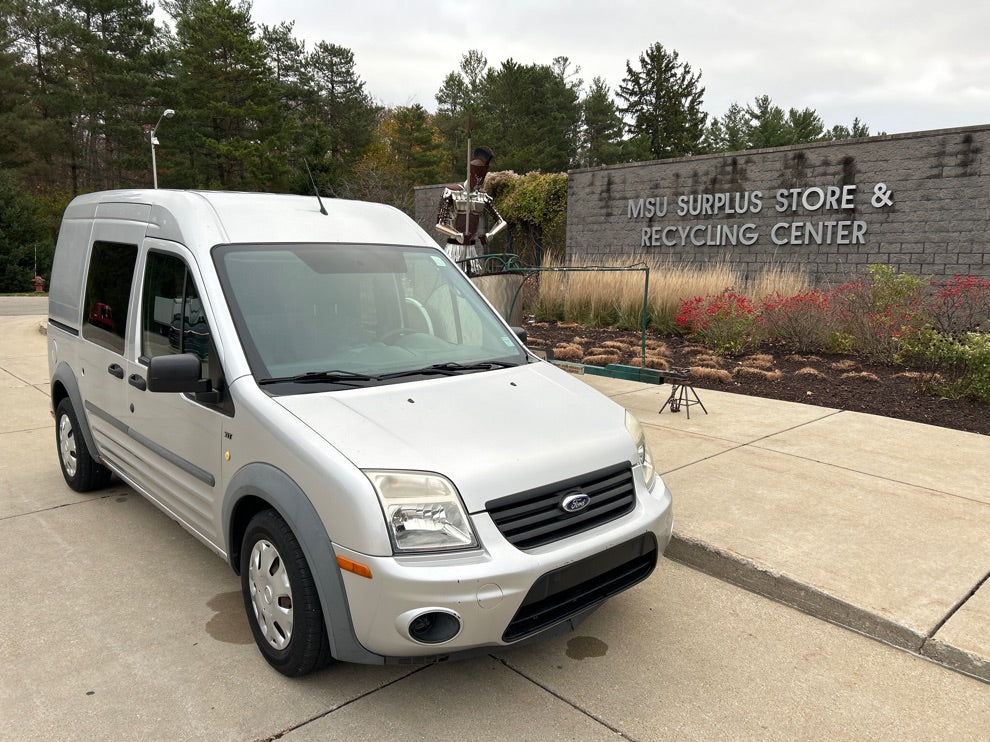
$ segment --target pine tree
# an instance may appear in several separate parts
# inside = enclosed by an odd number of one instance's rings
[[[22,55],[17,47],[13,33],[14,21],[11,4],[6,0],[0,1],[0,169],[25,168],[35,156],[25,132],[36,127],[39,119],[37,109],[32,103],[31,67],[23,61]]]
[[[160,149],[160,178],[175,185],[224,188],[271,189],[286,179],[287,166],[283,158],[271,156],[281,122],[278,101],[265,56],[266,46],[257,36],[250,15],[250,3],[244,0],[236,7],[228,0],[176,0],[165,5],[176,22],[178,71],[176,117],[168,124],[172,142],[185,142]]]
[[[548,65],[522,65],[509,58],[497,70],[489,69],[480,84],[477,98],[476,141],[490,146],[496,154],[498,169],[522,171],[561,172],[575,163],[577,154],[577,134],[580,117],[578,93]]]
[[[735,152],[750,148],[750,138],[751,120],[747,111],[739,103],[732,103],[726,113],[720,118],[712,118],[705,136],[705,151],[710,152]]]
[[[306,59],[307,74],[312,82],[314,96],[314,149],[320,153],[321,159],[313,169],[321,186],[336,190],[344,183],[349,172],[372,142],[374,129],[379,111],[365,91],[364,83],[357,74],[353,52],[345,47],[320,41]]]
[[[585,166],[594,166],[614,164],[621,161],[622,153],[621,141],[623,132],[623,123],[611,95],[610,89],[602,77],[595,77],[592,82],[588,92],[581,104],[583,123],[581,137],[581,163]]]
[[[660,43],[655,43],[639,57],[639,67],[635,70],[627,60],[626,75],[618,90],[618,95],[626,104],[619,109],[627,118],[628,133],[646,143],[650,155],[657,159],[685,156],[700,152],[708,115],[701,110],[704,88],[699,86],[701,73],[693,74],[689,64],[680,62],[677,51],[668,52]]]
[[[478,112],[476,102],[481,81],[487,69],[488,61],[480,51],[470,50],[461,59],[459,70],[449,73],[435,96],[438,106],[435,122],[440,132],[444,144],[446,173],[444,180],[458,181],[466,178],[467,132],[469,119]]]

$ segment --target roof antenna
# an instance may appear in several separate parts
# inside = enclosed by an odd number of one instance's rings
[[[328,213],[324,206],[316,185],[308,165],[308,161],[304,157],[304,164],[311,184],[319,204],[321,214],[328,215]]]

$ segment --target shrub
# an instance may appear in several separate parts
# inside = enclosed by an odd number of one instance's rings
[[[714,296],[698,297],[682,301],[680,312],[675,316],[675,321],[678,326],[707,347],[719,353],[739,354],[758,343],[753,303],[748,299],[727,289]]]
[[[933,330],[926,330],[906,344],[899,357],[903,360],[919,363],[930,370],[934,384],[941,393],[951,397],[967,397],[990,404],[990,333],[967,333],[958,338]],[[936,369],[945,377],[939,384],[935,379]]]
[[[990,281],[981,277],[970,275],[957,275],[941,284],[933,279],[930,283],[931,292],[926,305],[927,312],[935,328],[946,335],[957,337],[967,332],[975,331],[990,318]]]
[[[830,338],[836,329],[836,320],[830,309],[829,295],[819,290],[810,290],[790,296],[784,296],[777,292],[762,299],[759,314],[764,333],[768,339],[779,342],[788,348],[798,352],[808,352],[821,351],[828,346]]]
[[[890,266],[872,265],[868,279],[855,279],[847,282],[833,291],[830,300],[839,331],[851,338],[853,350],[880,361],[892,361],[906,340],[920,332],[927,322],[923,309],[924,282],[919,276],[897,272]]]

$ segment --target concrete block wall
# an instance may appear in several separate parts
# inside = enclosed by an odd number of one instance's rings
[[[441,185],[427,185],[414,188],[414,199],[415,219],[420,226],[441,246],[445,244],[446,238],[435,229],[440,202],[445,186]]]
[[[990,276],[990,125],[971,127],[587,169],[571,171],[568,178],[567,261],[574,266],[643,258],[698,266],[723,260],[749,275],[769,265],[803,268],[820,284],[839,284],[853,275],[862,275],[869,264],[888,264],[899,270],[944,279],[959,273]]]

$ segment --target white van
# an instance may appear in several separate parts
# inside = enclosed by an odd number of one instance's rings
[[[240,576],[249,623],[264,658],[285,675],[303,675],[336,659],[360,663],[430,662],[568,630],[608,598],[649,576],[672,534],[671,495],[655,472],[641,427],[622,408],[563,371],[533,356],[459,269],[411,219],[389,206],[338,200],[325,201],[326,215],[316,197],[240,193],[133,190],[89,194],[69,203],[58,238],[50,288],[48,348],[58,456],[67,485],[80,492],[100,488],[116,474],[225,559]]]

